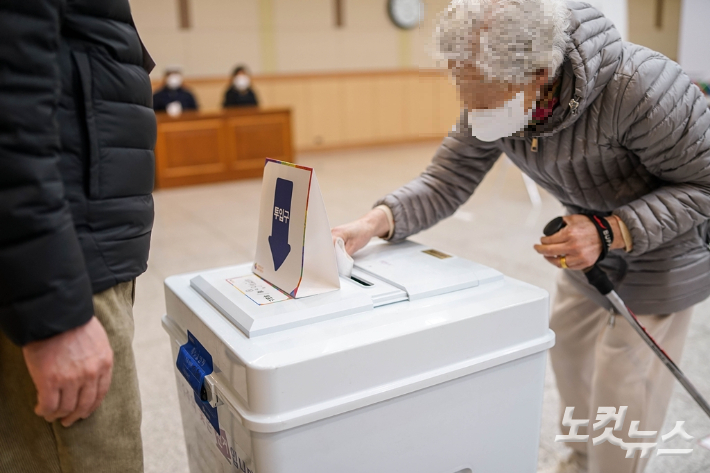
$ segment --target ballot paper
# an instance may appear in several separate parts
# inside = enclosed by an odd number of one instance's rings
[[[345,278],[349,278],[351,277],[354,264],[354,259],[346,252],[344,240],[340,237],[338,237],[335,242],[335,251],[336,259],[338,270],[339,275]]]
[[[340,288],[336,258],[325,206],[314,169],[267,158],[263,176],[256,254],[252,272],[293,297],[298,298],[334,291]]]

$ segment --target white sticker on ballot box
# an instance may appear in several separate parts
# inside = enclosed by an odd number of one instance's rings
[[[246,296],[258,305],[264,305],[287,300],[293,298],[257,276],[252,274],[252,275],[229,279],[227,281]]]

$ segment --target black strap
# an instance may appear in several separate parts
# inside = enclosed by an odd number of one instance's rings
[[[590,284],[598,290],[601,294],[605,296],[615,289],[613,285],[604,271],[595,264],[595,265],[588,269],[584,271],[586,278]]]
[[[614,238],[614,236],[610,226],[606,218],[595,215],[582,214],[589,218],[597,230],[602,244],[602,251],[595,264],[605,259],[611,248]]]

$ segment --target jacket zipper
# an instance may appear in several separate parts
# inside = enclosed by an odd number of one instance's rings
[[[575,95],[570,101],[569,104],[570,109],[572,113],[576,115],[579,107],[581,98]]]

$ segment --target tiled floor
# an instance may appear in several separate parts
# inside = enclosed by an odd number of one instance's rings
[[[159,191],[155,193],[156,218],[148,271],[139,278],[135,311],[136,325],[135,347],[141,385],[144,413],[143,431],[147,473],[187,473],[185,450],[168,337],[161,328],[160,318],[165,312],[162,281],[171,275],[195,270],[252,261],[255,243],[260,180],[249,181]],[[542,205],[536,210],[530,203],[519,171],[501,160],[482,184],[475,196],[452,217],[414,238],[419,241],[493,267],[508,275],[552,290],[555,269],[543,261],[532,249],[546,222],[561,213],[561,206],[547,195],[542,195]],[[315,167],[333,227],[365,213],[377,198],[414,177],[426,166],[437,146],[433,143],[342,152],[298,155],[298,163]],[[682,365],[699,389],[710,396],[710,304],[704,303],[696,310]],[[540,452],[540,471],[552,471],[557,459],[566,454],[565,448],[555,442],[558,399],[552,374],[548,368]],[[677,384],[663,433],[667,431],[679,420],[686,420],[686,430],[697,439],[710,435],[710,422]],[[697,473],[710,471],[710,452],[696,445],[691,456],[652,458],[647,473]]]

